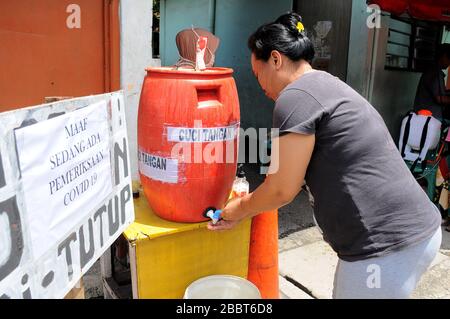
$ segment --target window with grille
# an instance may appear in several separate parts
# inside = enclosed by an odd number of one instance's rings
[[[385,68],[418,72],[422,72],[434,64],[437,46],[440,42],[442,34],[442,28],[440,25],[422,21],[410,20],[393,17],[391,17],[389,27],[389,34],[387,48]]]

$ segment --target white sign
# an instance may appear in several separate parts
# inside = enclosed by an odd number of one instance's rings
[[[134,208],[132,199],[130,166],[124,104],[122,91],[106,94],[62,101],[0,114],[0,299],[17,298],[63,298],[96,261],[134,220]]]
[[[149,154],[140,150],[138,154],[139,166],[139,171],[144,175],[152,179],[168,183],[178,183],[178,160],[174,159],[166,158],[154,155]]]
[[[167,127],[168,141],[173,142],[182,142],[193,143],[197,142],[201,143],[206,142],[217,142],[234,140],[237,136],[238,130],[238,124],[230,126],[225,127],[203,128],[196,128],[174,127]]]
[[[56,238],[60,238],[82,220],[112,192],[112,182],[109,147],[110,148],[108,117],[106,101],[102,101],[76,111],[45,121],[16,130],[16,140],[23,185],[25,204],[28,214],[26,221],[29,225],[34,257],[39,258],[50,248]]]

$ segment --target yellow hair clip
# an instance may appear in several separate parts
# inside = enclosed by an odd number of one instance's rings
[[[299,33],[304,31],[305,30],[304,25],[300,22],[298,22],[296,27],[299,32]]]

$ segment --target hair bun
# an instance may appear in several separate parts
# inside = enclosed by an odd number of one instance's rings
[[[302,22],[302,17],[297,13],[293,12],[289,12],[285,14],[280,16],[275,22],[283,25],[294,35],[297,36],[305,36],[305,29]]]
[[[274,21],[261,26],[249,37],[248,46],[258,60],[268,61],[272,51],[276,50],[283,54],[293,61],[298,61],[303,60],[311,64],[315,55],[315,51],[313,43],[307,36],[303,26],[301,17],[298,13],[289,12],[281,16]]]

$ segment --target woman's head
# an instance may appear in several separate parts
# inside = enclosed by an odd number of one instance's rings
[[[281,16],[273,22],[261,26],[249,37],[248,46],[252,53],[252,69],[266,95],[275,100],[282,89],[290,82],[301,67],[305,65],[309,66],[313,59],[315,54],[314,46],[307,36],[302,24],[302,17],[296,13],[288,13]]]

